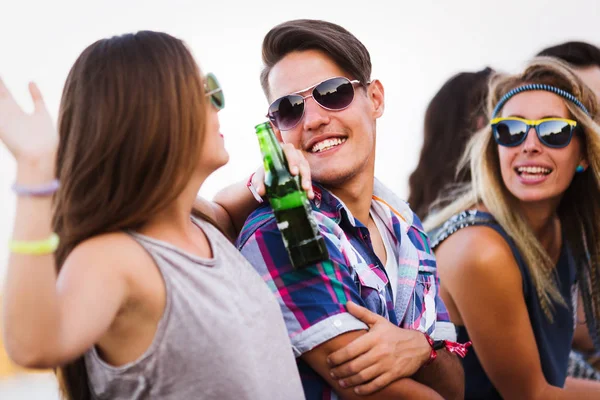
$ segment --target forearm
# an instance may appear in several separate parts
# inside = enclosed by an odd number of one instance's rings
[[[224,188],[218,192],[213,199],[215,205],[222,208],[223,212],[227,213],[230,219],[232,232],[233,231],[236,237],[238,233],[239,233],[249,215],[257,208],[259,204],[247,187],[245,181],[241,181]]]
[[[410,378],[404,378],[393,382],[381,390],[371,395],[361,396],[357,395],[350,391],[340,392],[340,388],[336,384],[336,393],[338,393],[343,400],[354,400],[358,399],[365,400],[382,400],[413,399],[443,400],[444,399],[441,395],[431,388]]]
[[[216,224],[218,228],[228,236],[230,240],[234,241],[238,233],[233,226],[231,218],[228,212],[221,205],[211,201],[209,201],[201,197],[197,197],[194,203],[194,209],[204,215],[208,217]]]
[[[416,381],[423,384],[439,393],[443,398],[448,400],[464,398],[464,373],[463,368],[458,356],[450,353],[446,350],[438,350],[437,357],[431,364],[420,368],[413,377]]]
[[[35,353],[34,349],[42,343],[52,343],[58,330],[58,300],[56,290],[56,269],[53,255],[30,255],[10,254],[4,293],[4,333],[7,350],[18,364],[30,364],[30,355]],[[52,232],[51,225],[52,206],[50,197],[32,197],[18,196],[17,201],[16,216],[12,239],[20,241],[34,241],[47,239]],[[37,185],[46,183],[54,179],[50,161],[39,162],[18,163],[17,184],[22,185]]]
[[[564,391],[568,394],[568,398],[579,399],[577,400],[592,399],[596,399],[600,398],[600,382],[596,381],[573,378],[568,377],[565,383]]]

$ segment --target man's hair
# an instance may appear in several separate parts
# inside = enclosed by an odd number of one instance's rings
[[[370,82],[371,62],[369,53],[364,45],[352,34],[344,28],[336,24],[320,20],[300,19],[285,22],[276,26],[269,31],[263,40],[262,49],[262,55],[264,66],[260,77],[263,90],[266,96],[269,97],[270,91],[268,77],[272,67],[288,54],[295,51],[314,50],[320,50],[332,59],[337,65],[354,79],[359,80],[363,86]]]
[[[549,47],[539,52],[536,56],[547,56],[560,59],[574,66],[579,67],[600,66],[600,48],[586,42],[572,41]]]

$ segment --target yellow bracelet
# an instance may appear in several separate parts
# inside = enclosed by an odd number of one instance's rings
[[[57,248],[60,241],[59,237],[56,233],[52,233],[50,237],[46,239],[37,241],[19,241],[13,240],[9,241],[9,247],[10,251],[17,254],[34,255],[44,255],[53,253]]]

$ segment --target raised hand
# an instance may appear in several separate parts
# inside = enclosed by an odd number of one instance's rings
[[[34,110],[32,114],[25,113],[19,106],[0,78],[0,140],[14,156],[17,161],[37,161],[41,159],[53,159],[56,152],[58,141],[58,136],[51,118],[48,112],[38,87],[33,83],[29,83],[29,89],[34,105]]]
[[[314,199],[314,194],[312,188],[310,169],[309,165],[302,152],[289,143],[285,143],[281,145],[288,163],[291,175],[300,175],[302,188],[306,191],[309,199]],[[264,196],[266,193],[266,189],[264,185],[264,168],[260,167],[255,173],[252,179],[252,185],[256,188],[257,192],[260,196]]]

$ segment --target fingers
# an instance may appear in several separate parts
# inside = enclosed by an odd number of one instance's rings
[[[1,77],[0,78],[0,99],[8,95],[9,95],[8,89],[6,87]]]
[[[300,175],[302,188],[306,191],[309,198],[313,200],[314,196],[312,188],[311,176],[310,171],[310,167],[302,152],[294,147],[292,144],[286,143],[282,145],[289,167],[291,175]]]
[[[356,375],[362,371],[380,363],[382,357],[379,356],[379,352],[368,350],[350,361],[344,363],[330,370],[331,376],[337,379],[346,379]],[[363,382],[358,382],[357,384]]]
[[[367,384],[356,386],[354,389],[355,393],[362,395],[368,395],[378,391],[382,389],[388,385],[394,380],[392,375],[388,373],[385,373],[380,375]]]
[[[377,314],[376,314],[365,308],[349,300],[346,304],[346,308],[349,313],[358,319],[370,326],[374,324],[383,318]]]
[[[302,187],[306,191],[309,198],[312,199],[314,198],[314,193],[312,189],[312,181],[309,164],[300,151],[297,151],[301,158],[300,169],[300,174]]]
[[[363,384],[372,380],[380,376],[381,371],[378,365],[373,365],[363,369],[362,369],[357,373],[347,378],[338,380],[338,384],[344,388],[348,388]]]
[[[261,197],[266,195],[266,188],[264,184],[264,178],[265,174],[264,167],[260,166],[255,172],[252,178],[252,184],[256,190],[257,192]]]
[[[347,365],[342,366],[342,364],[346,363],[367,352],[377,344],[370,334],[366,333],[342,348],[334,352],[327,357],[327,362],[330,366],[335,367],[332,371],[337,377],[346,376],[357,372]]]
[[[30,82],[28,88],[34,104],[34,108],[36,113],[42,112],[44,113],[46,112],[46,108],[45,103],[43,99],[43,97],[38,87],[34,82]]]
[[[16,103],[10,92],[1,77],[0,78],[0,101],[3,102],[3,106],[5,105],[16,106]]]

